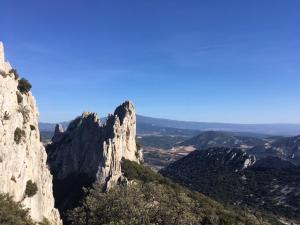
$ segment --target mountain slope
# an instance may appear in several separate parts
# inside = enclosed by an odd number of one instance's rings
[[[97,185],[86,192],[86,196],[81,205],[70,212],[68,218],[72,225],[87,225],[114,224],[147,225],[156,224],[179,225],[230,225],[234,224],[245,225],[257,225],[278,224],[276,221],[262,218],[260,214],[255,215],[237,208],[226,207],[199,193],[194,192],[172,182],[153,171],[149,168],[131,161],[123,160],[122,165],[122,170],[127,180],[111,189],[108,193],[101,192],[101,186]]]
[[[253,164],[253,157],[239,149],[219,148],[214,148],[206,150],[192,152],[187,156],[171,164],[160,172],[175,181],[192,188],[218,200],[227,203],[249,207],[252,209],[263,211],[274,214],[278,217],[285,217],[300,222],[300,169],[294,166],[289,167],[283,166],[271,167],[261,166],[270,164],[266,161],[262,163]]]
[[[279,152],[281,152],[285,158],[298,165],[300,165],[300,134],[299,136],[291,137],[290,137],[279,139],[272,144],[272,148]]]
[[[248,152],[247,153],[255,155],[257,159],[262,159],[266,157],[278,157],[291,162],[296,165],[300,165],[300,136],[288,137],[272,137],[264,138],[241,136],[241,133],[226,132],[214,131],[206,131],[208,132],[203,132],[196,136],[186,140],[176,145],[179,146],[192,146],[198,149],[205,149],[214,147],[218,147],[239,148],[244,150]]]

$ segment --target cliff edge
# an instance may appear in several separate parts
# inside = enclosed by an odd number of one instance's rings
[[[8,193],[13,196],[15,201],[20,201],[25,207],[30,209],[30,214],[33,220],[39,222],[45,219],[49,220],[51,224],[60,225],[61,221],[58,211],[54,207],[54,200],[52,186],[52,176],[46,164],[47,156],[44,148],[40,140],[40,134],[38,126],[38,117],[39,115],[35,100],[30,91],[31,86],[29,82],[24,79],[20,79],[17,73],[5,59],[3,44],[0,41],[0,184],[0,193]]]

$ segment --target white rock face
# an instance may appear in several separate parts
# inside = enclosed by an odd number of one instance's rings
[[[32,219],[39,222],[46,218],[54,225],[61,225],[61,220],[58,212],[54,207],[54,201],[52,187],[52,177],[46,165],[47,157],[45,150],[40,141],[40,136],[38,126],[38,111],[35,100],[31,93],[20,93],[17,87],[19,82],[15,78],[14,74],[8,74],[11,68],[9,63],[5,62],[3,44],[0,42],[0,70],[7,75],[0,75],[0,193],[8,193],[13,196],[16,201],[21,201],[26,208],[29,208]],[[27,181],[30,180],[37,184],[38,190],[36,194],[32,197],[27,197],[24,195]],[[19,143],[15,139],[15,132],[18,127],[21,131],[21,137]]]
[[[5,60],[4,47],[2,42],[0,42],[0,71],[2,71],[8,73],[10,69],[12,69],[11,65],[10,64],[10,63]]]
[[[71,176],[84,176],[96,180],[105,185],[108,190],[122,176],[121,167],[121,162],[122,158],[138,162],[143,161],[142,151],[137,150],[136,141],[136,116],[135,109],[132,103],[128,101],[117,107],[113,115],[109,115],[105,124],[101,126],[99,117],[94,113],[85,113],[71,122],[67,130],[63,133],[59,132],[60,138],[53,138],[53,143],[47,146],[48,160],[52,172],[56,180],[64,180]]]
[[[103,158],[102,163],[99,168],[97,175],[98,180],[102,183],[106,183],[106,188],[108,189],[115,184],[122,175],[121,170],[121,162],[122,158],[133,161],[139,162],[143,160],[142,151],[137,150],[136,141],[136,115],[134,106],[130,101],[125,102],[116,109],[114,115],[109,115],[104,128],[108,134],[105,138],[103,145]]]

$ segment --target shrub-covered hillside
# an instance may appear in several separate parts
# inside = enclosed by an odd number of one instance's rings
[[[0,194],[0,224],[3,225],[35,225],[35,224],[31,219],[29,215],[28,210],[24,209],[22,205],[19,203],[14,202],[10,196],[8,195]]]
[[[7,194],[0,194],[0,225],[51,225],[47,218],[44,218],[42,222],[37,223],[33,221],[30,217],[28,209],[25,209],[21,203],[13,201],[12,197]]]
[[[240,167],[250,162],[251,157],[240,149],[218,148],[211,148],[211,149],[195,151],[191,153],[187,156],[171,164],[159,172],[172,180],[204,194],[226,204],[238,205],[241,207],[247,207],[254,211],[258,211],[273,215],[278,218],[286,218],[290,220],[300,221],[300,168],[295,166],[289,162],[275,157],[269,157],[258,161],[253,165],[246,168]]]
[[[236,211],[224,208],[222,205],[206,197],[199,193],[191,191],[178,185],[173,183],[167,179],[153,171],[149,168],[130,161],[124,160],[122,164],[123,171],[128,180],[120,181],[120,184],[116,186],[107,193],[102,192],[100,186],[96,185],[92,188],[86,191],[86,195],[80,206],[74,209],[68,213],[68,220],[73,225],[109,225],[148,225],[152,224],[169,225],[197,225],[201,224],[205,225],[212,224],[216,225],[249,224],[276,224],[273,222],[267,222],[261,218],[240,210]]]

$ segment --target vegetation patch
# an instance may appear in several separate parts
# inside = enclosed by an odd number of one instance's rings
[[[20,92],[23,93],[27,93],[31,90],[32,86],[29,82],[29,81],[23,78],[19,80],[18,87],[17,87]]]
[[[17,111],[22,114],[23,118],[23,124],[24,124],[30,121],[30,111],[29,107],[21,105],[19,105]]]
[[[20,76],[19,75],[16,69],[12,69],[8,72],[11,74],[14,74],[15,80],[19,79]]]
[[[142,147],[138,142],[136,139],[136,150],[135,154],[136,158],[139,158],[141,153]]]
[[[219,225],[246,224],[250,225],[267,224],[277,224],[267,222],[261,218],[253,215],[241,210],[232,210],[228,208],[225,209],[222,205],[206,197],[199,193],[191,191],[183,187],[172,182],[149,168],[134,162],[123,160],[122,165],[122,170],[127,179],[135,181],[128,185],[120,184],[115,186],[108,192],[101,191],[103,187],[98,184],[93,187],[85,191],[85,196],[80,206],[68,212],[68,222],[73,225],[101,225],[106,224],[123,225],[127,224],[132,225],[168,224],[169,225]]]
[[[0,75],[5,78],[7,77],[7,74],[4,72],[6,71],[0,70]]]
[[[178,136],[170,136],[164,135],[166,136],[159,136],[151,135],[149,136],[142,136],[138,139],[142,146],[149,147],[165,149],[170,149],[176,145],[177,144],[186,140],[187,138],[188,137]]]
[[[0,194],[0,224],[3,225],[35,225],[35,224],[32,220],[29,215],[29,211],[26,209],[24,209],[22,204],[17,202],[13,201],[12,197],[6,194]]]
[[[17,127],[14,133],[14,141],[18,144],[20,143],[23,137],[25,137],[25,131],[18,127]]]
[[[38,224],[39,225],[51,225],[50,221],[46,218],[43,218],[43,221]]]
[[[30,125],[30,128],[32,131],[37,129],[36,128],[34,125]]]
[[[25,192],[25,196],[30,197],[34,196],[37,193],[38,189],[37,184],[33,182],[30,180],[28,181],[27,182]]]

